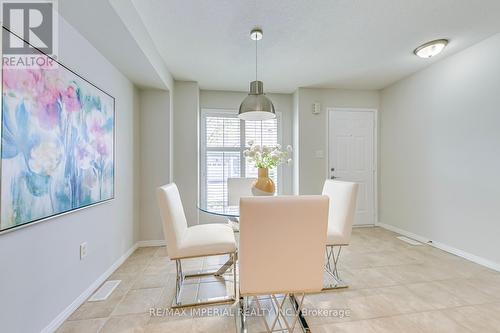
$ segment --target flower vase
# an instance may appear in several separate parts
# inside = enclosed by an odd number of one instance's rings
[[[268,168],[258,168],[258,177],[252,185],[252,192],[254,196],[270,196],[274,195],[275,191],[275,185],[272,179],[269,178]]]

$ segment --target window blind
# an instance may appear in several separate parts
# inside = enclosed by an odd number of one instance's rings
[[[243,151],[248,148],[248,141],[252,140],[259,145],[275,146],[279,143],[278,132],[278,119],[262,121],[242,121],[238,118],[236,112],[223,112],[219,110],[203,110],[201,124],[201,136],[200,195],[200,200],[208,207],[216,207],[224,205],[227,199],[227,178],[240,177],[257,177],[257,169],[243,158]],[[270,175],[279,189],[279,172],[275,169],[270,170]]]
[[[276,118],[271,120],[261,121],[245,121],[245,135],[246,139],[245,142],[247,148],[248,146],[248,141],[253,140],[255,144],[268,146],[273,147],[278,144],[278,122]],[[246,160],[245,162],[245,173],[246,177],[251,177],[255,178],[258,174],[258,169]],[[269,171],[269,176],[275,183],[277,186],[278,182],[277,170],[276,168]]]

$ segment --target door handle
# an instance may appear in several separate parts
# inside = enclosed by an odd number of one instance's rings
[[[332,179],[336,179],[339,178],[332,175],[330,178],[330,179],[334,180]]]

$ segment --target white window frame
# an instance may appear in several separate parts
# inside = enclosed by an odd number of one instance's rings
[[[238,110],[226,109],[202,108],[200,115],[200,130],[199,134],[200,150],[199,181],[199,197],[200,203],[206,203],[206,177],[207,173],[206,156],[206,151],[238,152],[243,152],[246,148],[245,128],[243,119],[240,122],[240,147],[207,147],[206,142],[206,118],[209,116],[235,118],[238,116]],[[277,142],[282,145],[282,117],[281,112],[276,112],[277,126]],[[283,175],[282,166],[277,166],[277,173],[278,182],[277,187],[277,194],[282,194],[283,190]],[[240,159],[241,177],[245,177],[245,157],[241,154]]]

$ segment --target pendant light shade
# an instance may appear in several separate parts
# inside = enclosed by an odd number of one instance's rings
[[[245,98],[241,104],[239,109],[239,113],[238,118],[245,120],[264,120],[273,119],[276,117],[275,110],[274,106],[272,102],[263,92],[263,81],[252,81],[250,84],[250,91],[249,95]]]
[[[263,82],[258,80],[257,79],[257,41],[263,38],[262,29],[256,28],[250,32],[250,38],[256,42],[256,80],[250,83],[250,92],[240,105],[238,117],[243,120],[264,120],[273,119],[276,117],[274,105],[270,99],[266,97],[263,91]]]

